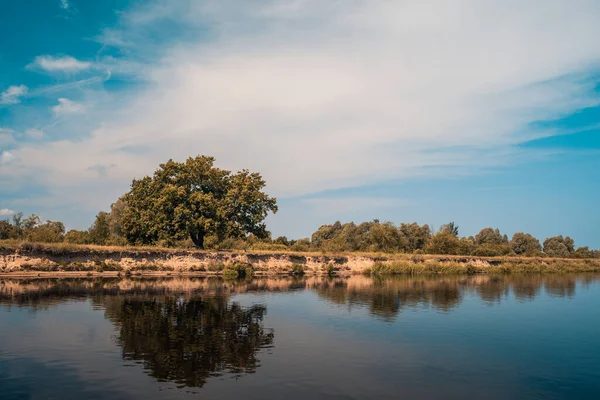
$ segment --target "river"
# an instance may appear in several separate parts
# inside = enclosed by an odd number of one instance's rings
[[[218,279],[173,277],[92,279],[0,278],[0,399],[181,399],[193,397],[221,399],[582,399],[600,399],[600,275],[545,275],[411,277],[379,278],[356,276],[345,278],[279,278],[229,282]]]

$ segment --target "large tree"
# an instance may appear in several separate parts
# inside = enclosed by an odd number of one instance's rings
[[[120,199],[127,205],[122,211],[121,230],[130,243],[141,244],[155,244],[160,242],[169,245],[190,238],[199,247],[203,247],[205,238],[209,235],[215,235],[220,241],[229,238],[240,238],[252,233],[261,238],[269,236],[264,221],[269,212],[277,212],[276,199],[269,196],[262,191],[266,183],[259,174],[243,170],[234,174],[229,171],[216,168],[213,157],[199,156],[181,163],[170,160],[166,164],[161,164],[152,177],[147,176],[139,180],[133,180],[130,191]]]

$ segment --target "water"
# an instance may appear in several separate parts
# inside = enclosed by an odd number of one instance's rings
[[[263,399],[438,399],[600,399],[600,275],[548,275],[544,276],[411,278],[377,279],[354,277],[343,279],[267,279],[233,283],[210,279],[0,279],[0,399],[181,399],[189,397]]]

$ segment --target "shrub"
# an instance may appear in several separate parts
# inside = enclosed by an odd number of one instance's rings
[[[234,264],[227,266],[223,269],[223,277],[226,279],[236,279],[253,278],[254,270],[251,264],[243,263],[234,263]]]
[[[304,275],[304,266],[300,264],[295,264],[294,262],[291,267],[291,274],[296,276],[300,276]]]

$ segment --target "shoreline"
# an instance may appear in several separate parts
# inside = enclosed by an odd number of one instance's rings
[[[23,276],[93,277],[98,276],[110,277],[122,275],[143,276],[196,276],[200,277],[223,276],[227,277],[253,275],[259,276],[310,275],[328,275],[343,276],[361,274],[386,275],[457,274],[600,272],[600,259],[573,259],[530,257],[492,257],[416,254],[346,253],[333,253],[258,251],[215,251],[178,249],[84,246],[62,244],[18,243],[7,244],[0,242],[0,277]]]

